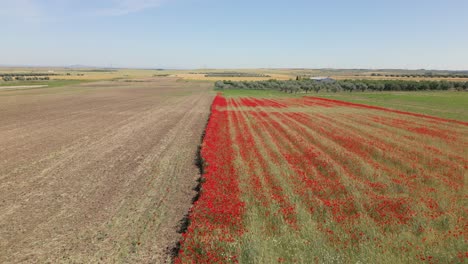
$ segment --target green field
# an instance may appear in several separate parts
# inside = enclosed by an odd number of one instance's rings
[[[383,93],[348,93],[326,94],[319,94],[320,97],[323,97],[351,102],[390,108],[411,112],[420,113],[444,118],[468,121],[468,93],[464,92],[388,92]]]
[[[425,114],[444,118],[468,121],[468,93],[464,92],[363,92],[350,93],[342,92],[340,93],[309,93],[308,96],[314,96],[370,105],[395,109],[405,111]],[[272,90],[224,90],[223,95],[229,97],[249,96],[254,97],[299,97],[307,95],[303,93],[291,94],[285,93],[278,91]]]

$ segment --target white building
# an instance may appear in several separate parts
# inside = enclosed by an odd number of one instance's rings
[[[335,80],[329,77],[310,77],[311,80],[316,80],[314,81],[319,82],[328,83],[335,82]]]

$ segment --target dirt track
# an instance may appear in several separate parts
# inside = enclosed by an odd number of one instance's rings
[[[169,78],[148,82],[129,83],[121,82],[103,82],[69,87],[11,91],[0,91],[0,263],[35,262],[70,262],[87,263],[92,262],[159,263],[170,261],[169,251],[181,237],[177,232],[181,220],[190,207],[198,174],[194,159],[213,96],[209,91],[211,86],[206,84],[178,82]]]

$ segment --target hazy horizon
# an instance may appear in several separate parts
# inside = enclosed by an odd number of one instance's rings
[[[261,1],[167,0],[107,0],[103,1],[43,0],[24,0],[12,1],[0,0],[0,23],[5,25],[0,48],[0,66],[65,67],[75,65],[83,65],[93,67],[191,69],[217,68],[226,69],[254,68],[361,69],[387,69],[468,70],[468,34],[464,34],[468,25],[468,2],[460,0],[440,1],[424,1],[418,0],[410,2],[400,0],[381,2],[367,0],[353,1]]]
[[[407,68],[324,68],[302,67],[275,67],[267,68],[265,67],[249,68],[225,67],[221,68],[187,68],[181,67],[177,68],[165,67],[116,67],[112,66],[80,65],[23,65],[4,65],[0,64],[0,68],[43,68],[58,69],[62,68],[91,69],[113,69],[117,70],[122,69],[147,70],[165,70],[169,71],[172,70],[176,71],[193,70],[259,70],[263,69],[268,70],[328,70],[344,71],[363,70],[368,70],[383,71],[387,70],[416,71],[438,71],[461,72],[467,72],[467,69],[433,69],[415,68],[411,69]]]

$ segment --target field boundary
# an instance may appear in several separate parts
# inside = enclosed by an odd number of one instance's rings
[[[177,231],[180,235],[186,233],[190,224],[191,209],[193,206],[199,199],[201,195],[202,186],[204,182],[204,177],[206,164],[201,152],[203,144],[206,134],[206,130],[211,118],[214,99],[212,100],[209,110],[209,114],[204,127],[201,137],[200,143],[198,146],[196,156],[194,161],[197,168],[198,168],[200,177],[197,180],[197,185],[192,189],[197,193],[193,197],[191,203],[191,208],[184,216],[180,221],[179,227]],[[181,238],[174,247],[169,250],[168,251],[171,258],[172,262],[178,257],[182,245],[181,243],[184,238]]]

